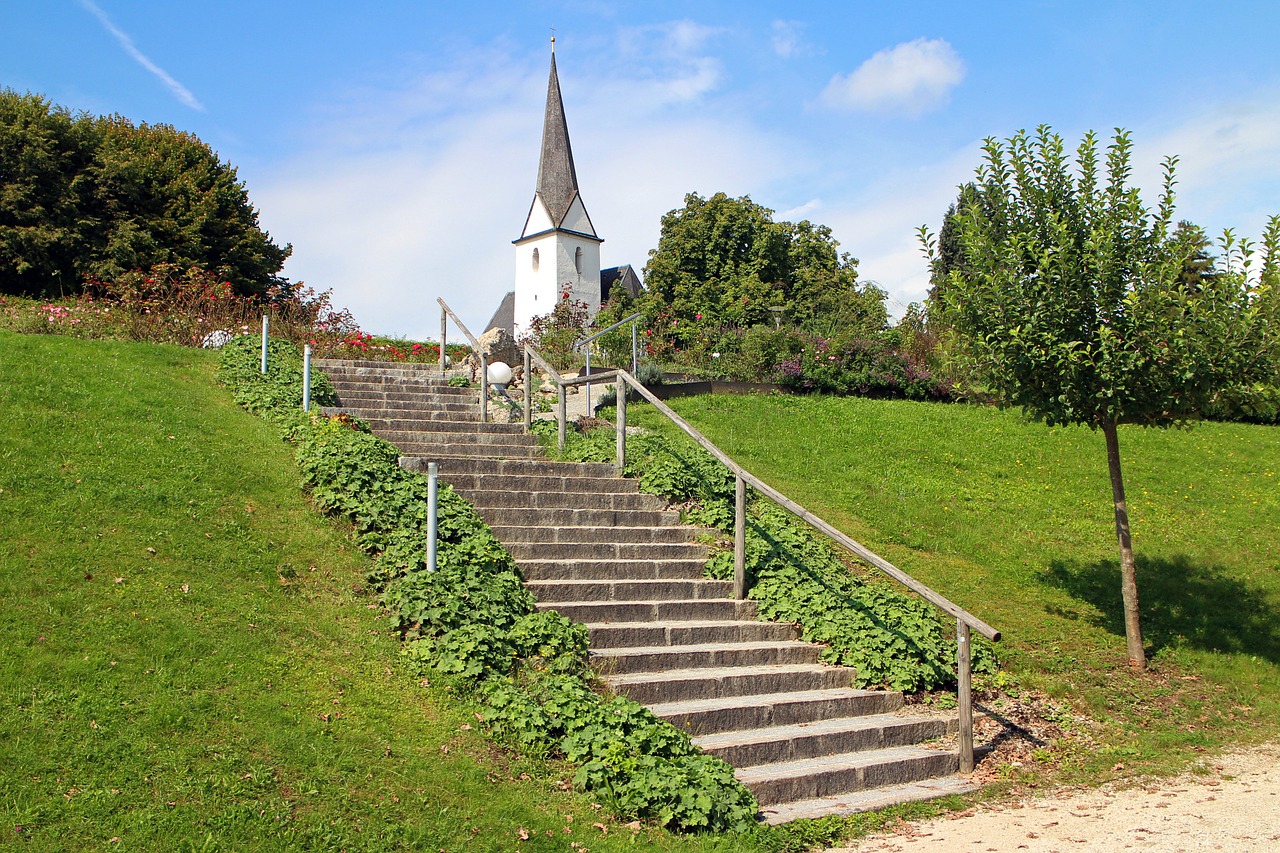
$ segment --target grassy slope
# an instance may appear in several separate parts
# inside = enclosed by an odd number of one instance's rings
[[[1170,769],[1188,756],[1187,747],[1212,747],[1228,739],[1272,738],[1280,732],[1280,468],[1280,429],[1206,423],[1188,431],[1121,429],[1121,444],[1137,557],[1146,642],[1154,653],[1152,674],[1136,678],[1127,671],[1120,607],[1118,561],[1103,438],[1083,428],[1050,429],[995,409],[852,399],[775,396],[718,396],[675,400],[675,408],[755,473],[1005,632],[1002,654],[1024,684],[1045,689],[1104,721],[1102,749],[1078,756],[1076,766],[1088,773],[1108,772],[1121,756],[1130,768]],[[659,417],[646,405],[628,413],[655,427]]]
[[[584,798],[559,791],[557,769],[498,755],[469,727],[470,711],[437,688],[424,690],[398,665],[398,643],[359,586],[366,562],[303,501],[289,450],[267,425],[234,407],[212,380],[213,354],[169,347],[0,334],[0,646],[0,847],[22,840],[24,850],[100,849],[119,838],[121,849],[565,850],[574,841],[598,851],[632,846],[632,833],[615,825],[607,837],[591,825],[601,817]],[[735,849],[731,840],[677,838],[643,829],[639,841],[672,850]]]

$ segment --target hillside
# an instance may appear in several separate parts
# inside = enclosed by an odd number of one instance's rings
[[[238,409],[213,381],[214,354],[183,348],[0,333],[0,459],[0,641],[8,651],[0,660],[0,842],[32,850],[102,849],[117,841],[131,849],[562,850],[573,844],[599,851],[644,844],[671,850],[736,849],[730,840],[686,838],[616,825],[568,787],[562,770],[501,753],[480,738],[467,705],[408,676],[398,660],[399,645],[362,585],[366,564],[342,533],[306,505],[288,446],[263,422]]]

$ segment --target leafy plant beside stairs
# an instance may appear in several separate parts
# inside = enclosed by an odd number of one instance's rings
[[[802,640],[824,645],[821,660],[855,668],[857,685],[915,692],[952,687],[956,682],[953,630],[950,622],[944,623],[932,606],[871,575],[869,570],[841,558],[822,537],[772,502],[749,491],[747,508],[746,563],[750,592],[764,618],[799,624]],[[637,478],[640,489],[685,507],[686,520],[732,534],[734,521],[734,477],[721,463],[691,443],[676,445],[660,434],[648,433],[628,437],[626,475]],[[581,462],[613,462],[616,454],[614,430],[605,428],[571,431],[562,457]],[[733,578],[732,546],[719,548],[707,563],[707,575],[721,580]],[[974,643],[974,672],[993,673],[998,663],[989,643]],[[534,427],[549,437],[555,424],[545,420]]]
[[[443,678],[481,704],[483,721],[493,735],[528,752],[566,758],[579,766],[574,784],[609,804],[621,817],[648,819],[677,831],[743,831],[753,826],[757,807],[752,795],[734,779],[732,768],[720,759],[700,753],[684,734],[631,699],[603,696],[595,690],[587,664],[587,630],[552,612],[538,612],[513,560],[467,503],[445,483],[438,489],[437,572],[426,571],[427,483],[421,475],[399,468],[397,448],[369,432],[366,424],[344,417],[307,416],[301,413],[293,369],[301,361],[291,345],[272,341],[267,377],[260,374],[259,351],[252,338],[235,341],[224,349],[218,374],[245,406],[283,425],[286,437],[295,442],[303,481],[318,509],[352,523],[358,544],[375,559],[368,579],[380,591],[383,604],[395,614],[409,662],[427,675]]]

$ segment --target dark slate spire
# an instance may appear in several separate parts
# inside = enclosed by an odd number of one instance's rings
[[[549,211],[554,227],[560,226],[578,190],[578,186],[556,68],[553,38],[550,74],[544,122],[544,130],[537,185],[537,191]]]

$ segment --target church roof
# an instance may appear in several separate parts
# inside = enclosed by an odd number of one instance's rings
[[[578,186],[553,50],[551,61],[541,154],[536,191],[541,198],[551,218],[553,227],[559,228],[578,193]]]

